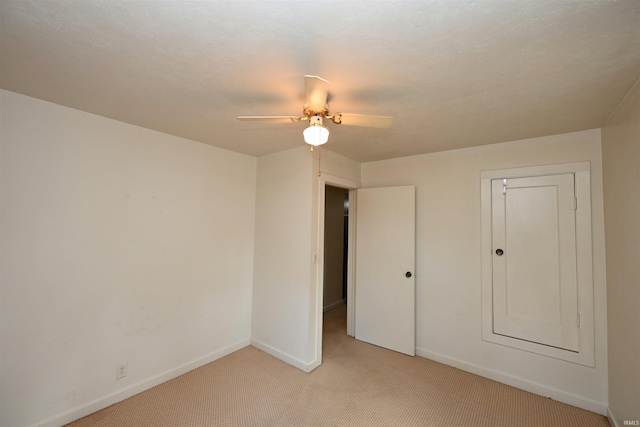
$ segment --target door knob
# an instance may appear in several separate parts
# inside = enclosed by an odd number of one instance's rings
[[[504,252],[502,249],[498,249],[494,252],[499,256],[502,256]]]
[[[405,276],[408,278],[412,277],[412,273],[410,272],[406,272]]]

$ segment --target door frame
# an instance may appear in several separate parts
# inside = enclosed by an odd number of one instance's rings
[[[347,268],[347,335],[355,336],[355,240],[356,220],[355,215],[357,202],[356,197],[356,190],[362,187],[360,182],[328,174],[322,173],[318,180],[318,211],[317,248],[315,262],[317,284],[316,289],[315,325],[316,345],[315,363],[318,367],[322,362],[323,303],[324,279],[324,265],[325,191],[326,185],[342,188],[349,190],[349,203],[348,238],[347,245],[348,249]]]

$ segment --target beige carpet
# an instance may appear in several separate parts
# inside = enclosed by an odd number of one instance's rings
[[[175,379],[70,424],[74,427],[100,426],[121,427],[304,426],[578,426],[610,426],[605,417],[526,392],[419,357],[412,358],[346,337],[346,311],[344,305],[325,314],[324,364],[312,373],[306,374],[252,347],[248,347]]]

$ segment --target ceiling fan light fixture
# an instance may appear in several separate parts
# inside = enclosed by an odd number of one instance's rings
[[[303,132],[304,139],[307,144],[314,146],[318,146],[324,144],[328,141],[329,134],[329,130],[322,125],[322,116],[313,116],[309,118],[310,124]]]

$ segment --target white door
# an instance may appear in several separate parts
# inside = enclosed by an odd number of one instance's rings
[[[494,333],[578,352],[579,319],[578,314],[576,262],[575,207],[574,174],[544,176],[512,179],[492,180],[493,297]]]
[[[357,205],[356,209],[355,326],[355,338],[376,345],[413,356],[415,351],[415,186],[410,186],[358,189],[356,195]]]

